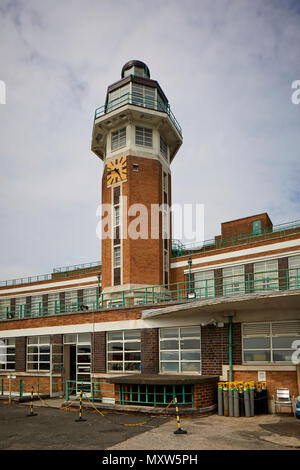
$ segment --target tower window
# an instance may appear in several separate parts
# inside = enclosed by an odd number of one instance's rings
[[[112,151],[122,147],[126,145],[126,127],[122,128],[112,132],[111,137],[111,149]]]
[[[120,267],[121,263],[121,252],[120,247],[115,247],[114,250],[114,267]]]
[[[137,145],[139,145],[147,147],[152,147],[152,129],[148,128],[144,128],[142,127],[136,126],[135,140]]]
[[[168,155],[167,146],[165,142],[162,138],[161,136],[160,138],[160,152],[162,156],[166,159],[168,159]]]

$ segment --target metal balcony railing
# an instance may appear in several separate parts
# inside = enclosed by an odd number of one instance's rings
[[[116,292],[113,300],[110,294],[97,294],[81,297],[77,296],[77,299],[62,298],[58,300],[39,302],[32,301],[28,304],[20,305],[14,309],[7,308],[0,310],[0,320],[21,319],[36,317],[42,317],[46,315],[57,315],[67,313],[87,313],[95,310],[110,309],[173,303],[190,301],[190,299],[203,300],[219,296],[225,297],[263,292],[300,289],[300,267],[290,269],[268,271],[264,272],[229,276],[213,277],[202,280],[192,280],[165,285],[140,288],[127,291]]]
[[[227,248],[239,244],[249,244],[258,241],[262,241],[275,238],[280,238],[300,232],[300,220],[295,221],[273,226],[272,230],[263,230],[257,234],[253,234],[244,232],[237,233],[229,237],[217,237],[213,239],[206,240],[202,243],[191,243],[183,244],[180,240],[172,239],[172,254],[174,257],[185,256],[194,252],[203,252],[214,249]]]
[[[145,97],[129,93],[126,93],[120,97],[110,101],[106,104],[96,109],[94,118],[95,120],[119,108],[128,104],[144,108],[155,110],[161,112],[167,113],[178,132],[182,137],[182,129],[174,115],[171,109],[169,104],[157,99]]]

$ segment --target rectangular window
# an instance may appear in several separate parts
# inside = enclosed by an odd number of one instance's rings
[[[88,307],[89,309],[93,309],[97,308],[97,295],[98,289],[97,287],[93,287],[91,288],[87,288],[83,289],[82,301],[83,305]]]
[[[42,314],[43,310],[43,296],[41,295],[36,295],[31,297],[31,315],[37,315]]]
[[[120,253],[121,255],[121,250],[119,246],[114,248],[114,267],[120,267],[121,265],[121,258]]]
[[[136,126],[136,130],[135,139],[137,145],[148,147],[152,147],[152,129],[148,128],[144,128],[142,127]]]
[[[240,266],[234,266],[223,268],[223,295],[229,295],[234,294],[245,293],[245,286],[244,269],[244,265]]]
[[[274,260],[271,260],[254,263],[254,291],[269,290],[275,290],[279,288],[278,275],[278,259]]]
[[[115,109],[128,103],[129,103],[130,89],[130,84],[124,85],[126,86],[121,87],[116,90],[109,93],[108,102],[106,108],[106,112],[109,112]]]
[[[8,298],[3,298],[1,299],[0,300],[0,319],[5,319],[7,318],[7,314],[10,312],[10,299]]]
[[[60,297],[59,292],[53,292],[48,294],[48,306],[47,311],[50,313],[56,313],[60,312]]]
[[[242,325],[243,345],[243,362],[246,363],[276,363],[280,362],[292,363],[292,355],[295,350],[292,346],[294,341],[300,340],[300,321],[292,321],[288,322],[276,322],[246,323]]]
[[[68,290],[70,291],[65,291],[65,311],[77,311],[78,309],[78,294],[77,290]]]
[[[120,206],[114,206],[114,227],[120,226]]]
[[[25,316],[26,314],[26,297],[16,297],[15,302],[15,310],[16,316],[20,317],[21,318]]]
[[[108,332],[107,337],[107,372],[137,372],[140,370],[141,362],[141,334],[140,330],[127,330],[123,331],[118,331]]]
[[[50,336],[34,336],[32,337],[28,337],[27,342],[27,371],[50,371]]]
[[[174,373],[178,372],[187,373],[201,373],[201,331],[199,326],[193,326],[195,327],[172,328],[160,328],[160,371]]]
[[[9,371],[11,370],[15,370],[16,353],[15,348],[15,338],[7,338],[3,339],[0,339],[0,370],[5,370]]]
[[[145,107],[145,108],[156,109],[156,92],[155,88],[145,86],[132,83],[132,103],[133,105]]]
[[[215,284],[214,273],[213,269],[208,271],[204,271],[196,272],[194,273],[195,289],[196,296],[200,298],[214,297],[215,295]]]
[[[160,152],[163,157],[168,160],[168,150],[167,146],[165,142],[162,138],[161,136],[160,139]]]
[[[125,146],[126,144],[126,127],[111,132],[111,149],[112,151],[120,148]]]
[[[298,256],[293,256],[288,258],[289,278],[289,289],[293,289],[300,288],[300,255],[296,255]]]

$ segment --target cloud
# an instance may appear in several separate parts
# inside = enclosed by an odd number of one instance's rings
[[[19,277],[16,267],[22,266],[22,275],[49,271],[52,267],[97,259],[100,255],[100,242],[96,237],[96,208],[100,201],[102,164],[91,152],[90,145],[94,109],[104,103],[107,86],[120,78],[121,68],[128,59],[139,59],[148,63],[152,78],[158,80],[170,101],[171,107],[183,129],[184,143],[172,165],[173,183],[173,201],[183,203],[196,202],[205,203],[205,235],[208,239],[220,232],[220,222],[267,211],[275,224],[299,218],[299,107],[291,103],[291,82],[300,78],[298,73],[300,32],[298,2],[208,0],[166,1],[126,0],[111,2],[88,0],[84,2],[77,0],[42,2],[38,0],[2,0],[0,10],[0,79],[5,81],[7,88],[7,105],[0,105],[0,195],[2,276]]]

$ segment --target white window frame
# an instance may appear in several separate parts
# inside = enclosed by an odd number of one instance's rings
[[[123,127],[118,129],[111,132],[111,151],[114,151],[126,146],[126,139],[127,139],[126,135],[127,133],[126,126]]]
[[[16,351],[15,338],[0,338],[0,375],[2,371],[13,371],[15,370],[16,358]],[[10,356],[14,356],[14,360],[8,360],[9,355]],[[15,351],[7,353],[8,349],[11,349]],[[6,367],[9,365],[13,365],[13,367]]]
[[[294,256],[288,257],[288,269],[289,267],[288,273],[288,277],[289,281],[288,288],[291,289],[296,289],[300,288],[300,255],[298,255]]]
[[[113,331],[107,332],[106,344],[107,346],[106,360],[107,368],[107,373],[139,373],[141,368],[141,334],[141,330],[122,330],[118,331]],[[123,349],[118,352],[114,351],[116,354],[122,354],[122,361],[109,360],[109,354],[114,352],[109,350],[109,345],[114,344],[121,343]],[[140,360],[125,360],[125,353],[132,353],[140,355]],[[127,339],[125,334],[129,331],[134,331],[138,334],[139,338]],[[134,350],[126,350],[126,345],[131,343],[139,343],[139,348]],[[109,366],[111,364],[118,364],[122,365],[122,368],[118,370],[111,370]],[[126,370],[126,364],[137,364],[137,368],[133,370]],[[110,334],[119,334],[123,339],[109,339]]]
[[[51,358],[51,350],[50,335],[46,335],[44,336],[32,336],[27,338],[27,355],[26,353],[27,361],[27,371],[30,372],[39,372],[37,371],[46,372],[50,372]],[[49,355],[49,360],[45,361],[40,358],[44,355]],[[32,355],[37,355],[38,359],[34,360],[29,359]],[[42,351],[41,350],[42,347],[48,347],[48,352]],[[32,364],[37,364],[37,368],[30,368],[29,365]],[[30,351],[31,346],[32,348],[36,348],[39,350],[36,352]],[[41,364],[49,365],[46,367],[41,368]]]
[[[160,152],[163,157],[168,161],[168,147],[165,141],[160,134]]]
[[[259,262],[254,262],[254,291],[277,290],[279,289],[278,268],[278,259],[274,259],[272,260],[267,260]]]
[[[272,322],[246,322],[242,324],[242,364],[284,364],[288,365],[292,364],[292,361],[274,361],[274,351],[289,351],[293,351],[292,347],[276,347],[273,343],[275,338],[291,338],[290,343],[292,344],[295,339],[300,339],[300,321],[276,321]],[[244,338],[269,338],[271,346],[262,348],[244,348]],[[270,360],[268,361],[263,360],[245,361],[245,351],[268,351],[270,354]],[[269,327],[269,333],[255,333],[245,336],[244,330],[247,326],[251,326],[254,329],[265,328]],[[288,328],[291,333],[284,332],[284,328]],[[276,328],[280,332],[276,332]]]
[[[153,148],[153,129],[151,128],[139,126],[135,126],[135,144],[138,146],[149,148]],[[151,133],[151,137],[150,139],[150,135]]]
[[[215,297],[215,285],[214,270],[208,270],[206,271],[199,271],[194,272],[194,289],[197,298],[204,298]]]
[[[228,295],[232,295],[236,294],[245,293],[245,265],[237,265],[235,266],[230,266],[222,268],[223,288],[223,294],[224,296]]]
[[[201,375],[202,371],[202,365],[201,342],[201,328],[199,325],[183,327],[175,327],[159,328],[159,363],[160,373],[167,374],[172,374],[176,373],[185,374],[196,374]],[[182,342],[185,340],[191,340],[190,339],[199,340],[199,348],[195,348],[187,349],[181,348]],[[189,360],[181,358],[181,354],[185,352],[190,353],[197,352],[200,356],[200,360]],[[162,343],[166,341],[178,341],[178,349],[162,349]],[[199,364],[199,371],[190,370],[182,371],[182,364],[184,363]],[[162,363],[171,363],[178,364],[178,371],[167,371],[163,370]],[[170,352],[178,352],[178,359],[171,360],[169,359],[161,359],[162,353],[166,353]],[[178,335],[173,337],[171,336],[167,338],[162,338],[162,332],[167,330],[177,330]],[[182,336],[182,330],[189,329],[192,328],[197,329],[197,334],[190,336],[186,337]]]

